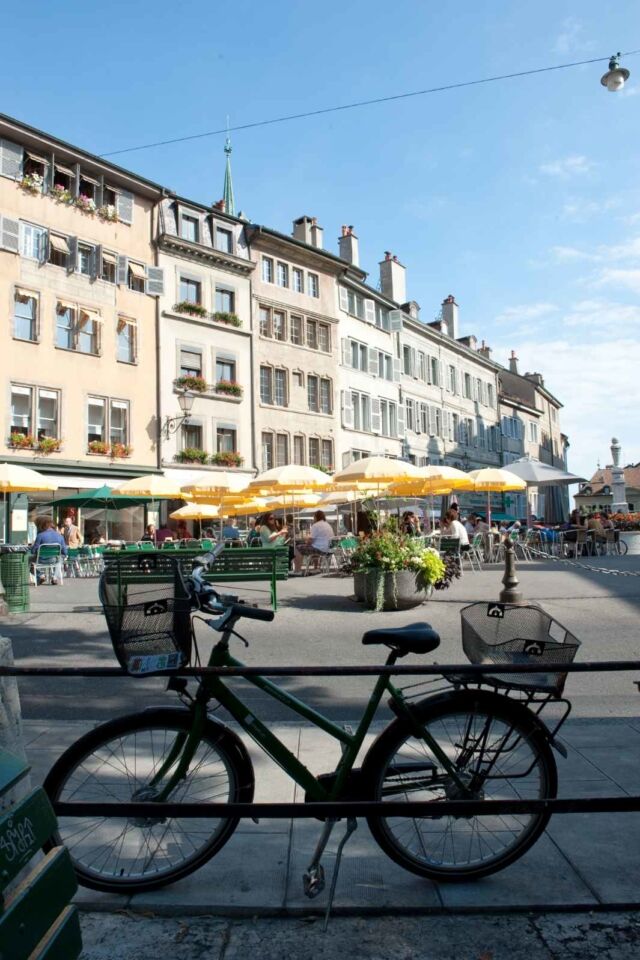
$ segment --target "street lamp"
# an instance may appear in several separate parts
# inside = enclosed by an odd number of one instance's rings
[[[188,424],[194,400],[194,395],[186,390],[182,390],[178,395],[178,403],[182,412],[182,416],[170,417],[166,417],[162,426],[162,430],[167,439],[172,433],[176,432],[181,424]]]
[[[616,92],[622,89],[626,81],[629,79],[630,73],[628,69],[620,67],[619,64],[620,51],[617,54],[612,56],[609,62],[609,69],[601,78],[601,84],[607,88],[609,92]]]

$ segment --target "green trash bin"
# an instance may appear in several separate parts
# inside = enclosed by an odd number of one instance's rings
[[[9,613],[15,613],[29,612],[30,607],[29,582],[29,552],[4,552],[0,553],[0,575],[5,591],[5,599]]]

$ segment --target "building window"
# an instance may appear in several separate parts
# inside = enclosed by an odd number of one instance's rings
[[[286,340],[286,325],[284,312],[275,310],[274,309],[272,317],[273,338],[280,341]]]
[[[309,411],[318,412],[319,408],[319,394],[318,377],[314,375],[307,375],[307,387],[308,407]]]
[[[471,375],[465,372],[464,377],[463,396],[468,399],[472,398]]]
[[[538,443],[538,424],[533,421],[529,421],[529,441],[534,443]]]
[[[19,238],[20,252],[21,256],[39,261],[43,261],[46,255],[47,239],[47,229],[20,221],[20,231]]]
[[[271,309],[264,307],[260,307],[259,310],[260,334],[265,337],[271,337]]]
[[[78,320],[75,341],[75,349],[79,352],[86,354],[98,355],[98,340],[99,320],[95,312],[84,310],[81,307],[78,312]]]
[[[405,425],[407,430],[415,431],[415,404],[413,400],[408,397],[405,402],[405,413],[406,421]]]
[[[179,282],[179,298],[180,302],[187,302],[195,304],[202,304],[201,293],[201,282],[181,276]]]
[[[303,345],[303,322],[302,317],[295,315],[290,315],[289,324],[290,322],[290,338],[292,344],[299,345]]]
[[[194,243],[199,242],[199,221],[197,217],[195,217],[183,214],[180,220],[180,232],[181,238]]]
[[[304,275],[302,270],[294,267],[292,270],[292,284],[294,292],[300,293],[304,293]]]
[[[69,247],[67,239],[62,236],[54,234],[49,234],[49,254],[48,261],[49,263],[66,269],[69,265]]]
[[[288,434],[276,434],[276,466],[284,466],[289,462],[288,445]]]
[[[217,452],[236,452],[237,448],[236,441],[236,430],[231,428],[218,427],[216,433],[216,448]]]
[[[429,411],[428,406],[424,403],[420,403],[419,408],[419,421],[420,431],[424,434],[429,434]]]
[[[313,349],[318,349],[318,334],[317,329],[318,325],[316,321],[314,320],[307,319],[306,328],[307,342],[307,346]]]
[[[321,466],[328,469],[333,469],[333,442],[330,440],[323,440],[321,442]]]
[[[135,320],[124,317],[118,317],[116,329],[117,337],[117,359],[119,362],[132,363],[136,362],[136,339],[137,325]]]
[[[317,468],[320,464],[320,442],[318,438],[309,438],[309,465]]]
[[[58,438],[59,434],[58,429],[58,414],[59,396],[57,391],[49,390],[38,388],[37,393],[37,438],[42,439],[43,437]]]
[[[78,272],[89,277],[93,274],[93,261],[95,248],[89,245],[80,243],[82,244],[78,244],[77,261],[77,268]]]
[[[297,435],[293,437],[293,464],[303,465],[305,462],[305,440],[303,436]]]
[[[407,375],[411,375],[411,348],[405,344],[403,347],[403,372]]]
[[[18,433],[27,436],[32,434],[32,415],[33,389],[28,387],[12,385],[11,390],[11,424],[10,433]]]
[[[448,388],[451,393],[455,394],[457,391],[457,383],[456,370],[454,366],[450,365],[448,367]]]
[[[437,358],[431,357],[430,360],[430,382],[434,385],[439,386],[439,367]]]
[[[274,466],[273,449],[273,434],[269,432],[264,432],[261,436],[261,448],[262,470],[264,471],[270,469]]]
[[[351,364],[352,368],[362,371],[367,372],[368,368],[368,349],[366,345],[353,340],[350,341],[351,347]]]
[[[388,332],[390,331],[390,321],[389,310],[376,303],[375,310],[376,326]]]
[[[426,382],[427,378],[426,359],[425,354],[421,352],[418,352],[418,376],[422,381]]]
[[[217,250],[231,254],[233,251],[233,240],[232,231],[218,227],[216,227],[215,244]]]
[[[217,312],[226,313],[234,313],[235,309],[235,294],[233,290],[216,286],[215,293],[215,308]]]
[[[72,350],[74,342],[75,310],[73,306],[58,301],[56,309],[56,346],[63,349]]]
[[[23,175],[38,176],[44,183],[44,179],[46,170],[46,163],[45,159],[35,154],[25,153],[23,165]]]
[[[260,366],[260,398],[262,403],[267,404],[273,404],[273,371],[271,367]]]
[[[18,385],[11,385],[11,425],[10,432],[26,435],[32,435],[35,427],[35,436],[39,440],[45,437],[57,438],[59,434],[59,392],[50,389],[29,387]]]
[[[93,441],[100,441],[104,442],[106,437],[106,415],[106,401],[102,398],[96,398],[90,397],[88,401],[88,430],[87,439],[89,443]]]
[[[307,276],[308,291],[308,295],[315,298],[319,298],[319,280],[318,275],[312,273],[308,273]]]
[[[393,364],[391,355],[385,353],[380,351],[378,355],[378,374],[380,378],[390,381],[393,381]]]
[[[371,410],[370,405],[370,397],[352,390],[352,399],[353,413],[354,429],[369,432],[371,425],[370,414]]]
[[[179,356],[179,377],[202,377],[202,352],[196,349],[181,348]]]
[[[14,309],[13,336],[18,339],[36,342],[38,335],[38,297],[34,294],[16,289],[14,296]]]
[[[266,257],[262,257],[262,279],[264,282],[273,283],[273,259]]]
[[[320,413],[329,414],[332,412],[332,387],[331,380],[327,378],[320,378]]]
[[[103,250],[102,256],[101,280],[114,284],[116,283],[116,255]]]
[[[348,313],[361,319],[364,319],[364,298],[360,295],[349,289],[347,292]]]
[[[287,401],[286,376],[286,371],[282,369],[275,369],[273,381],[274,385],[274,404],[280,406],[287,406]]]
[[[318,349],[324,352],[330,352],[330,330],[329,325],[322,323],[318,323]]]
[[[216,381],[224,380],[234,382],[236,381],[236,365],[235,361],[218,357],[216,360]]]
[[[203,449],[203,429],[201,424],[193,423],[183,424],[181,428],[180,439],[180,445],[182,450],[189,449],[195,449],[199,450]]]
[[[487,402],[490,407],[494,407],[494,389],[493,384],[489,383],[487,385]]]
[[[109,436],[111,444],[121,444],[125,445],[128,443],[129,427],[129,405],[127,401],[115,400],[109,400],[109,411],[110,429]]]
[[[277,263],[276,272],[277,284],[282,287],[289,287],[289,270],[288,265],[279,261]]]
[[[145,292],[145,282],[146,276],[145,267],[141,264],[129,261],[128,266],[128,287],[132,290],[143,293]]]

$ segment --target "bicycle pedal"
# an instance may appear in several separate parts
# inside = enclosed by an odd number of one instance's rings
[[[303,887],[304,895],[310,899],[317,897],[325,889],[325,875],[324,868],[320,864],[316,867],[312,867],[303,874]]]

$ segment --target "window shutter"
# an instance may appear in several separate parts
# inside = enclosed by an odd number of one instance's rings
[[[103,249],[101,245],[93,247],[91,258],[90,270],[92,279],[95,280],[102,276],[102,251]]]
[[[399,310],[393,310],[389,312],[389,316],[390,328],[391,332],[400,331],[402,328],[402,312]]]
[[[21,176],[23,163],[23,149],[20,145],[8,140],[0,139],[0,175],[13,179],[17,179]]]
[[[104,176],[101,176],[98,181],[95,187],[95,191],[94,196],[96,207],[100,208],[103,204]]]
[[[374,300],[370,299],[364,299],[364,317],[365,321],[371,324],[375,325],[376,316],[375,315],[375,304]]]
[[[417,378],[417,353],[415,348],[412,347],[410,348],[411,352],[411,375],[415,378]]]
[[[50,156],[46,158],[44,170],[43,187],[43,192],[48,193],[52,188],[54,184],[54,172],[53,157]]]
[[[393,359],[393,381],[399,382],[401,379],[401,362],[399,358],[395,357]]]
[[[429,432],[431,436],[437,436],[437,411],[435,407],[432,407],[429,412]]]
[[[339,286],[339,305],[341,310],[348,312],[348,295],[347,290],[344,286]]]
[[[72,192],[75,197],[79,197],[80,187],[80,165],[76,164],[74,168],[74,172],[72,180]]]
[[[368,373],[373,376],[377,376],[379,371],[378,356],[378,350],[369,346],[368,351]]]
[[[342,362],[343,366],[350,367],[352,366],[351,361],[351,354],[350,341],[346,338],[342,338],[341,342]]]
[[[163,268],[151,266],[147,266],[146,271],[145,292],[150,295],[155,296],[160,296],[164,294],[164,272]]]
[[[117,262],[117,284],[120,285],[128,286],[128,258],[124,256],[118,255]]]
[[[96,342],[96,354],[101,357],[102,353],[102,344],[103,336],[102,338],[103,327],[102,318],[95,318]]]
[[[346,428],[353,428],[353,407],[351,393],[351,391],[341,391],[341,393],[342,426]]]
[[[414,426],[414,431],[417,435],[421,433],[421,414],[423,405],[417,402],[415,403]]]
[[[0,248],[16,253],[19,253],[19,221],[10,218],[6,216],[0,216]]]
[[[78,238],[69,236],[67,240],[69,251],[67,262],[67,272],[71,273],[75,272],[77,268],[78,248]]]
[[[404,439],[405,433],[405,411],[403,403],[398,403],[397,408],[397,435],[399,438]]]
[[[119,220],[125,223],[131,224],[133,217],[133,194],[124,190],[122,191],[118,191],[116,198],[116,211]]]
[[[371,401],[371,433],[379,433],[382,429],[382,414],[380,408],[380,401],[374,396]]]
[[[49,258],[49,251],[50,247],[49,240],[49,231],[44,231],[41,235],[39,240],[38,259],[40,263],[46,263]]]

